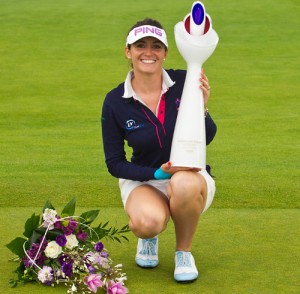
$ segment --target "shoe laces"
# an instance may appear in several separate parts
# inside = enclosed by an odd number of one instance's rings
[[[142,242],[142,247],[140,251],[139,250],[139,254],[146,255],[156,255],[155,246],[157,242],[157,240],[156,238],[152,238],[150,239],[143,239]]]
[[[190,254],[189,252],[177,252],[176,256],[177,258],[176,257],[177,260],[177,264],[176,262],[177,267],[191,267]]]

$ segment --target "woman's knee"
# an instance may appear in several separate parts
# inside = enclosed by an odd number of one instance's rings
[[[193,172],[189,172],[183,171],[185,172],[179,172],[175,173],[172,177],[168,188],[168,192],[171,198],[176,198],[178,201],[183,202],[191,203],[201,201],[201,203],[206,196],[207,191],[205,179],[197,173]]]
[[[130,220],[129,224],[130,228],[135,235],[142,238],[149,238],[155,236],[166,228],[168,221],[170,217],[170,213],[168,203],[164,195],[148,187],[136,189],[128,199],[127,203],[125,208]]]
[[[146,216],[142,214],[138,217],[134,216],[130,217],[130,219],[129,226],[132,232],[137,236],[141,238],[149,238],[153,237],[157,235],[161,232],[165,230],[166,227],[168,222],[168,218],[163,216]]]

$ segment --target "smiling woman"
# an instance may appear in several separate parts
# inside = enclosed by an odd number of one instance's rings
[[[168,45],[167,38],[166,34],[160,23],[151,19],[146,19],[143,21],[138,23],[131,28],[128,34],[126,41],[125,55],[131,62],[131,67],[134,68],[134,62],[137,61],[141,62],[145,64],[152,64],[156,63],[156,69],[161,71],[162,63],[167,56]]]
[[[165,229],[170,218],[174,221],[176,236],[175,269],[174,277],[177,282],[185,282],[194,281],[199,275],[191,252],[192,242],[200,215],[209,207],[212,202],[215,191],[215,182],[207,171],[189,167],[175,167],[169,162],[171,146],[175,124],[186,75],[186,70],[163,70],[163,63],[168,54],[168,43],[166,33],[158,21],[147,18],[137,23],[130,29],[126,40],[125,55],[131,62],[132,69],[128,74],[125,81],[106,95],[102,110],[102,132],[106,162],[109,172],[115,177],[119,178],[119,185],[122,199],[126,212],[129,217],[129,224],[132,231],[138,238],[138,246],[135,260],[138,266],[145,268],[155,268],[158,264],[158,239],[157,235]],[[203,71],[199,67],[199,86],[203,92],[205,111],[209,96],[209,82]],[[216,125],[207,112],[205,120],[207,145],[211,142],[216,132]],[[131,161],[126,160],[124,148],[124,140],[133,149]]]
[[[125,54],[127,58],[131,60],[132,67],[137,71],[141,71],[141,73],[145,73],[154,74],[161,73],[162,64],[167,56],[167,50],[165,46],[162,42],[157,39],[153,37],[145,37],[132,44],[129,49],[127,46],[125,49]],[[143,66],[145,65],[153,65],[151,66]]]

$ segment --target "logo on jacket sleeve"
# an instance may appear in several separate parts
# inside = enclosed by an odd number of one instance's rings
[[[181,102],[181,98],[177,98],[175,102],[176,104],[177,112],[179,110],[180,102]]]
[[[125,128],[128,130],[134,130],[139,128],[143,126],[145,124],[136,124],[135,120],[131,119],[129,120],[127,120],[125,124]]]

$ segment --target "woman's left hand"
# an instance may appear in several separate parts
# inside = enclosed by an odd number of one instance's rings
[[[209,82],[207,77],[204,73],[204,69],[202,67],[200,78],[199,80],[201,84],[200,87],[200,88],[203,92],[204,103],[204,107],[206,108],[210,94],[210,89]]]
[[[179,171],[187,171],[198,172],[202,169],[198,168],[188,167],[178,167],[172,166],[172,164],[170,161],[166,163],[161,165],[161,169],[165,172],[171,174],[173,174]]]

